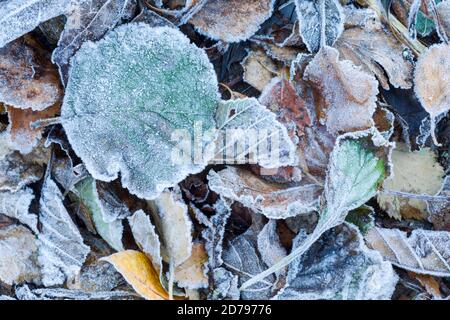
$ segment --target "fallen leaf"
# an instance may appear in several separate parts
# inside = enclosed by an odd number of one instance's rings
[[[324,233],[316,243],[301,257],[290,264],[288,273],[286,286],[275,296],[275,300],[322,300],[326,299],[337,300],[383,300],[390,299],[395,289],[398,278],[390,263],[383,260],[379,253],[366,247],[361,236],[356,228],[344,223]],[[294,248],[300,246],[306,235],[301,233],[294,240]]]
[[[282,184],[272,183],[266,181],[260,177],[246,170],[234,167],[229,167],[218,172],[211,170],[208,175],[209,187],[215,192],[226,198],[241,202],[245,206],[272,219],[283,219],[313,211],[318,207],[318,198],[322,192],[322,187],[315,184],[301,184],[297,186],[288,187]]]
[[[375,103],[378,92],[378,84],[374,76],[366,73],[354,65],[351,61],[345,60],[339,60],[339,54],[336,49],[329,47],[323,47],[308,65],[305,70],[304,79],[319,92],[322,99],[316,107],[318,110],[319,119],[325,123],[327,128],[331,133],[346,132],[365,129],[372,127],[373,125],[372,115],[377,107]]]
[[[384,181],[383,188],[385,191],[379,194],[377,199],[382,209],[386,211],[390,216],[397,219],[408,218],[425,219],[428,215],[427,206],[427,202],[414,196],[426,195],[432,196],[438,193],[443,183],[444,170],[437,161],[436,157],[433,151],[427,148],[412,152],[408,151],[406,146],[402,144],[397,144],[397,148],[393,150],[391,158],[392,162],[393,175]],[[395,193],[390,192],[392,189]]]
[[[67,278],[73,278],[78,274],[90,250],[88,246],[85,245],[77,227],[72,220],[64,206],[63,201],[63,197],[57,186],[50,177],[46,177],[41,192],[39,217],[39,221],[41,225],[41,230],[38,236],[38,251],[39,253],[38,260],[42,270],[42,282],[45,286],[49,286],[63,284]]]
[[[206,276],[205,269],[206,262],[208,261],[208,256],[206,252],[205,247],[203,243],[194,243],[192,247],[192,252],[191,256],[174,270],[174,280],[180,287],[185,288],[191,289],[208,288],[208,277]]]
[[[425,53],[421,55],[416,65],[414,80],[414,89],[417,96],[422,105],[430,115],[431,119],[431,133],[435,144],[439,145],[435,136],[435,132],[436,118],[441,114],[445,113],[450,110],[450,83],[449,79],[450,71],[450,44],[437,44],[430,47]]]
[[[241,164],[247,163],[256,164],[268,169],[295,164],[295,146],[289,136],[285,126],[276,120],[276,115],[262,105],[255,98],[245,98],[232,100],[224,101],[219,104],[216,115],[216,122],[218,129],[218,137],[216,141],[215,156],[213,160],[214,163]]]
[[[420,283],[433,298],[437,299],[441,299],[442,295],[440,291],[440,285],[438,281],[433,277],[428,275],[418,274],[412,272],[408,273],[413,277],[420,282]]]
[[[380,252],[384,259],[401,268],[412,271],[416,273],[447,277],[450,275],[450,232],[416,229],[407,237],[407,233],[397,229],[389,229],[374,227],[365,236],[366,243],[372,248]]]
[[[275,0],[246,0],[248,1],[232,0],[225,1],[217,0],[207,0],[205,4],[189,19],[189,23],[193,24],[197,31],[213,39],[228,42],[234,42],[245,41],[258,31],[260,25],[272,15]]]
[[[246,57],[242,62],[244,70],[243,80],[258,90],[262,91],[271,80],[273,77],[278,75],[279,69],[275,62],[269,57],[266,54],[263,50],[259,49],[250,51]]]
[[[450,2],[448,1],[443,1],[439,3],[438,3],[436,7],[436,12],[438,17],[442,24],[443,28],[446,33],[448,38],[450,35]]]
[[[138,251],[130,250],[125,250],[101,259],[112,264],[123,276],[136,292],[146,299],[151,300],[168,300],[169,298],[167,293],[160,283],[159,274],[154,268],[151,262],[145,254]]]
[[[141,198],[154,199],[167,187],[173,186],[188,175],[202,170],[213,151],[213,135],[206,134],[215,128],[214,114],[218,103],[217,82],[215,73],[205,53],[194,45],[179,31],[168,27],[152,28],[142,23],[131,23],[112,30],[98,43],[86,42],[71,60],[71,71],[61,112],[62,123],[72,147],[95,179],[109,181],[116,179],[120,171],[122,185]],[[199,124],[203,124],[203,139],[199,138],[199,149],[204,151],[198,160],[189,157],[189,161],[177,161],[173,159],[175,133],[191,136]],[[122,81],[125,76],[128,84],[124,86]],[[156,151],[148,154],[148,150]]]
[[[29,188],[26,188],[15,191],[17,192],[3,191],[0,192],[0,213],[9,217],[16,219],[22,223],[28,226],[33,232],[38,233],[37,226],[37,216],[29,212],[29,208],[34,198],[33,190]]]
[[[40,271],[37,262],[37,246],[35,236],[26,228],[22,226],[13,225],[8,227],[0,229],[0,252],[1,256],[0,263],[0,280],[10,285],[17,284],[24,282],[31,282],[40,283]]]
[[[20,151],[23,154],[29,154],[35,146],[40,142],[44,128],[42,127],[31,127],[32,123],[39,120],[43,120],[55,117],[60,111],[60,104],[58,103],[40,111],[35,111],[31,109],[21,109],[8,106],[6,108],[8,112],[9,122],[9,129],[11,142],[11,146],[16,150]]]
[[[32,40],[19,39],[0,49],[0,101],[15,108],[26,109],[31,109],[35,111],[41,111],[55,104],[62,99],[63,92],[61,86],[57,70],[51,63],[49,58],[44,50],[43,50]]]
[[[341,4],[336,0],[295,0],[297,16],[298,16],[300,24],[300,34],[309,51],[312,53],[318,52],[321,47],[321,41],[325,45],[332,46],[343,30],[344,15]],[[326,38],[322,40],[322,35]],[[324,15],[322,17],[322,9]],[[321,6],[323,3],[323,10]]]
[[[431,199],[428,201],[428,210],[430,214],[429,220],[432,222],[436,230],[441,230],[450,231],[450,178],[449,176],[446,176],[443,184],[437,196],[442,197],[448,197],[443,199]]]
[[[60,70],[61,78],[65,84],[67,84],[69,64],[70,59],[83,43],[89,40],[93,41],[101,39],[105,33],[112,29],[123,20],[130,19],[136,6],[136,0],[84,0],[76,4],[76,11],[74,15],[70,15],[58,42],[57,48],[53,51],[52,58],[53,63],[57,64]]]

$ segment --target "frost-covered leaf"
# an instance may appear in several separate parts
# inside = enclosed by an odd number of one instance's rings
[[[0,159],[0,190],[4,191],[6,190],[14,192],[28,185],[41,179],[44,172],[43,165],[48,163],[50,156],[50,149],[44,148],[41,145],[35,148],[34,148],[32,152],[26,155],[22,155],[17,151],[8,154],[3,158]]]
[[[303,242],[287,256],[270,268],[254,277],[242,285],[241,290],[247,288],[253,284],[260,281],[272,273],[286,266],[307,251],[321,236],[326,231],[342,223],[350,210],[359,207],[375,195],[379,185],[385,176],[385,166],[384,159],[378,157],[372,149],[373,147],[364,142],[364,139],[356,140],[343,137],[339,140],[333,152],[330,161],[324,195],[326,204],[320,211],[320,218],[313,232],[305,238]]]
[[[262,259],[266,265],[270,267],[275,264],[287,255],[286,250],[282,245],[280,241],[279,237],[277,233],[277,224],[275,220],[269,220],[264,226],[261,230],[257,236],[257,247]],[[278,277],[279,276],[284,273],[284,270],[280,270],[276,273]]]
[[[82,205],[86,208],[94,223],[95,228],[100,236],[113,248],[117,251],[123,251],[124,249],[122,242],[122,236],[123,230],[122,221],[118,219],[111,221],[105,219],[105,216],[109,216],[104,212],[111,208],[104,205],[100,199],[97,189],[96,182],[92,177],[88,177],[74,185],[73,191]],[[114,215],[111,212],[109,215]]]
[[[87,292],[80,290],[73,290],[62,288],[44,288],[30,289],[27,284],[16,288],[16,295],[19,300],[135,300],[140,299],[138,295],[134,293],[126,291],[107,291]]]
[[[300,34],[309,51],[313,53],[317,52],[321,47],[321,41],[325,45],[332,46],[343,30],[344,17],[342,7],[338,0],[295,0],[297,16],[299,17],[300,25]],[[322,36],[324,36],[325,40],[321,40]]]
[[[116,179],[120,171],[123,186],[140,197],[154,199],[167,187],[171,187],[189,174],[202,170],[213,150],[212,141],[214,137],[205,133],[199,142],[198,148],[205,151],[201,160],[174,163],[172,153],[176,147],[170,136],[176,130],[193,135],[195,126],[202,124],[204,133],[215,127],[214,114],[218,103],[217,82],[215,73],[205,53],[194,45],[178,30],[165,27],[152,28],[142,23],[131,23],[119,27],[109,33],[97,43],[86,42],[73,57],[62,112],[61,119],[72,147],[95,179],[110,181]]]
[[[123,19],[130,19],[136,6],[136,0],[82,0],[76,5],[76,10],[72,16],[69,15],[68,20],[58,42],[58,46],[53,52],[52,57],[52,61],[59,66],[61,77],[66,84],[67,82],[69,60],[80,47],[82,43],[89,40],[93,41],[101,39],[105,33],[114,28]]]
[[[430,214],[429,220],[431,221],[437,230],[445,230],[450,231],[450,176],[446,176],[443,184],[437,196],[442,197],[448,197],[446,198],[432,199],[428,201],[428,210]]]
[[[244,69],[243,80],[261,92],[266,87],[273,77],[279,75],[279,69],[277,65],[264,51],[260,49],[256,49],[249,52],[245,59],[241,62]]]
[[[39,242],[39,252],[38,261],[42,268],[42,281],[45,286],[50,286],[64,283],[66,279],[75,277],[79,272],[90,250],[90,248],[83,243],[83,239],[63,204],[63,197],[57,186],[50,177],[46,177],[41,191],[39,219],[41,226],[41,231],[38,236]]]
[[[161,252],[163,260],[175,267],[178,266],[189,258],[192,252],[192,223],[188,215],[188,211],[186,205],[181,197],[181,191],[177,189],[173,191],[165,191],[157,198],[151,204],[154,209],[154,218],[156,226],[160,232],[162,245]]]
[[[260,25],[272,15],[275,0],[248,0],[244,1],[238,0],[229,0],[225,1],[219,0],[207,0],[205,4],[200,8],[198,12],[189,19],[189,23],[193,24],[199,32],[213,39],[228,42],[234,42],[245,41],[258,31]]]
[[[436,7],[436,12],[439,19],[442,24],[443,29],[446,33],[447,37],[450,37],[450,2],[448,1],[441,1]]]
[[[297,186],[287,187],[284,185],[268,182],[256,175],[246,170],[234,167],[229,167],[218,172],[211,170],[208,175],[209,187],[215,192],[226,198],[241,202],[245,206],[270,218],[277,219],[282,219],[304,213],[310,212],[318,207],[318,199],[323,189],[319,186],[315,184],[301,184]]]
[[[435,144],[439,145],[435,136],[435,130],[436,118],[440,115],[445,113],[450,110],[450,83],[449,79],[450,75],[450,44],[441,43],[430,47],[425,53],[421,55],[416,65],[414,80],[414,89],[417,96],[422,105],[430,115],[431,119],[431,133]]]
[[[108,262],[109,262],[117,269],[138,294],[149,300],[167,300],[170,298],[160,282],[159,273],[154,268],[151,262],[145,254],[138,251],[130,250],[126,250],[114,254],[101,259]]]
[[[354,9],[347,14],[357,15],[359,10],[367,14],[366,23],[362,26],[357,26],[344,30],[341,36],[336,43],[336,47],[339,51],[343,59],[350,60],[356,65],[362,66],[364,71],[374,74],[385,90],[389,90],[389,85],[399,88],[408,89],[412,87],[413,67],[412,63],[403,57],[403,51],[405,48],[394,36],[383,28],[378,18],[373,11],[365,9]]]
[[[221,267],[212,270],[212,274],[213,282],[215,285],[208,298],[212,300],[223,300],[227,299],[232,300],[239,300],[240,294],[238,287],[238,277],[231,272],[226,269]]]
[[[389,262],[384,262],[382,258],[378,252],[368,249],[365,245],[362,238],[357,229],[347,224],[343,224],[324,233],[320,239],[301,257],[290,264],[287,279],[287,285],[276,295],[275,300],[303,300],[322,299],[345,300],[373,300],[390,299],[395,288],[398,278]],[[300,246],[305,236],[301,232],[294,241],[294,248]]]
[[[248,163],[257,164],[265,168],[275,168],[295,164],[295,147],[288,134],[286,127],[276,120],[276,115],[262,105],[255,98],[245,98],[243,99],[229,100],[220,103],[217,110],[216,121],[219,132],[216,142],[215,156],[213,161],[220,163],[239,164]]]
[[[208,288],[208,278],[205,272],[205,265],[208,260],[208,256],[206,252],[205,247],[203,243],[195,243],[192,247],[192,252],[191,256],[174,270],[174,280],[178,285],[179,287],[191,289]]]
[[[157,272],[161,272],[162,270],[161,244],[158,235],[154,226],[151,222],[149,216],[147,216],[143,210],[137,210],[132,216],[128,217],[128,221],[132,231],[133,236],[136,242],[143,252],[148,255]]]
[[[391,160],[392,158],[393,175],[384,181],[383,186],[383,193],[379,194],[377,200],[381,207],[392,217],[397,219],[408,218],[425,219],[428,215],[426,200],[414,198],[414,195],[425,195],[432,196],[438,193],[443,183],[444,170],[437,161],[436,156],[433,151],[428,148],[424,148],[417,151],[410,152],[406,146],[402,144],[397,144],[397,148],[393,150]]]
[[[0,229],[0,280],[10,285],[25,282],[35,282],[39,283],[40,279],[40,271],[37,262],[37,246],[35,236],[26,228],[21,226],[12,225],[8,227]]]
[[[12,148],[19,151],[23,154],[27,154],[31,152],[34,147],[38,144],[42,136],[44,129],[43,127],[38,127],[36,128],[31,126],[33,122],[47,119],[55,117],[60,111],[60,103],[57,103],[41,111],[35,111],[30,108],[28,109],[21,109],[8,106],[6,108],[8,112],[9,124],[8,130],[10,135],[10,143]]]
[[[0,48],[4,46],[8,43],[31,31],[41,23],[50,19],[71,11],[76,6],[76,2],[72,0],[3,0],[0,4]]]
[[[37,227],[37,216],[29,212],[29,208],[34,196],[32,189],[28,188],[24,188],[15,192],[5,191],[0,192],[0,213],[9,217],[14,218],[26,225],[33,231],[36,233],[38,232]]]
[[[356,67],[351,61],[345,60],[339,60],[339,53],[336,49],[326,46],[319,51],[305,69],[304,78],[322,97],[317,107],[321,122],[325,123],[327,128],[331,133],[346,132],[365,129],[372,127],[373,125],[372,115],[376,108],[376,97],[378,93],[378,84],[373,75],[365,73],[360,67]]]
[[[0,49],[0,102],[22,109],[42,110],[57,103],[61,99],[63,94],[57,70],[51,63],[47,53],[31,40],[19,39]]]
[[[416,273],[448,277],[450,274],[450,232],[442,231],[423,230],[419,229],[413,230],[409,236],[404,232],[398,229],[388,229],[375,227],[371,229],[365,237],[366,243],[372,248],[380,252],[384,259],[401,268],[412,271]]]

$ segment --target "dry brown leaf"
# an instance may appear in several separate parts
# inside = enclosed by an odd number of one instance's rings
[[[203,243],[195,243],[192,248],[192,253],[190,257],[182,264],[175,268],[174,275],[174,280],[180,287],[185,288],[193,289],[206,288],[208,287],[208,278],[205,273],[205,265],[208,260],[208,256],[206,252],[205,247]]]
[[[409,272],[409,276],[410,275],[420,282],[420,283],[430,295],[434,298],[438,299],[442,298],[442,296],[440,290],[440,285],[438,281],[433,277],[428,275],[418,274],[413,272]]]
[[[261,92],[272,79],[279,74],[279,69],[275,62],[261,49],[257,49],[249,52],[249,53],[242,63],[244,70],[243,80]]]
[[[23,39],[19,39],[11,43],[0,49],[0,101],[12,106],[23,109],[42,110],[53,105],[61,99],[63,94],[58,72],[56,68],[51,62],[47,54],[41,50],[35,42],[27,38],[27,41]]]
[[[424,109],[430,114],[431,120],[431,133],[435,144],[439,145],[435,136],[435,127],[436,119],[439,115],[447,112],[450,108],[450,44],[446,44],[442,43],[431,46],[425,53],[421,55],[417,63],[414,78],[415,92]]]
[[[258,31],[260,25],[271,16],[275,1],[273,0],[230,0],[226,1],[220,0],[207,0],[206,4],[188,21],[194,25],[199,32],[213,39],[228,42],[237,42],[246,40]]]
[[[336,49],[325,46],[319,51],[307,66],[304,73],[304,78],[316,91],[321,96],[318,100],[317,111],[320,120],[325,123],[328,130],[334,134],[351,131],[367,129],[373,126],[372,115],[376,108],[376,97],[378,93],[378,84],[374,76],[366,73],[354,65],[351,61],[345,60],[339,60],[339,53]]]
[[[408,89],[412,87],[412,76],[413,68],[412,63],[403,57],[403,51],[406,47],[401,44],[396,38],[382,27],[374,12],[366,9],[353,9],[357,12],[359,11],[367,13],[367,17],[363,26],[356,26],[345,30],[337,41],[336,46],[340,53],[342,58],[350,60],[356,65],[362,66],[363,70],[369,73],[373,73],[385,90],[389,90],[389,84],[397,88]]]
[[[404,144],[397,144],[397,148],[393,150],[392,157],[393,175],[385,180],[383,184],[383,188],[384,192],[379,194],[377,199],[380,205],[390,216],[398,219],[405,218],[410,218],[423,219],[428,216],[427,203],[423,200],[408,196],[409,194],[418,195],[425,195],[432,196],[437,194],[441,188],[443,183],[444,170],[437,161],[434,152],[428,148],[424,148],[418,151],[409,152]],[[391,191],[397,192],[395,195]]]
[[[450,276],[450,232],[440,231],[434,231],[418,229],[412,231],[411,235],[408,237],[406,232],[396,229],[389,229],[374,227],[368,231],[364,238],[367,244],[382,255],[384,259],[401,268],[417,273],[438,276]]]
[[[118,272],[120,272],[127,282],[132,286],[135,291],[143,297],[149,300],[168,300],[169,296],[163,287],[160,282],[159,273],[154,268],[150,260],[144,253],[133,250],[125,250],[127,251],[122,251],[103,258],[101,260],[109,262],[115,267]]]
[[[30,124],[36,121],[51,118],[57,115],[60,111],[60,104],[59,103],[40,111],[35,111],[31,109],[21,109],[8,106],[6,107],[10,123],[9,125],[11,145],[14,149],[19,151],[23,154],[29,153],[38,143],[42,135],[44,127],[35,128],[31,128]]]
[[[268,182],[256,175],[246,170],[234,167],[229,167],[219,172],[211,170],[208,175],[210,189],[219,194],[227,198],[240,202],[247,207],[270,218],[277,219],[282,219],[300,214],[309,212],[317,208],[318,198],[322,191],[322,187],[315,184],[301,184],[297,186],[287,187],[284,185]]]

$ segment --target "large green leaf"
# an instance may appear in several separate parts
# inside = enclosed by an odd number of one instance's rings
[[[72,59],[65,99],[61,110],[61,120],[73,148],[96,180],[110,181],[117,178],[120,172],[123,186],[139,197],[150,199],[156,198],[164,188],[172,186],[182,180],[189,174],[201,171],[213,153],[213,137],[211,133],[215,127],[214,116],[219,99],[215,72],[204,51],[189,42],[188,38],[179,31],[168,27],[150,27],[143,23],[131,23],[117,28],[96,43],[86,42]],[[201,126],[204,133],[202,137],[195,136],[203,156],[192,161],[173,162],[172,155],[179,146],[173,139],[173,134],[182,132],[191,136],[201,131]]]
[[[306,252],[321,236],[324,232],[342,223],[349,211],[358,207],[363,204],[376,194],[377,189],[385,174],[385,167],[384,160],[379,158],[368,148],[364,146],[364,140],[359,140],[345,139],[335,147],[331,157],[324,194],[326,200],[326,204],[321,211],[319,220],[313,232],[296,248],[287,256],[270,268],[254,277],[242,285],[241,290],[242,290],[263,279],[268,275],[284,267]]]

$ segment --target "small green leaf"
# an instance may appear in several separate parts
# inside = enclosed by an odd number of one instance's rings
[[[374,152],[365,147],[362,140],[356,140],[346,139],[339,143],[335,148],[331,157],[324,194],[326,200],[326,204],[320,213],[320,217],[317,225],[314,231],[296,248],[287,256],[270,268],[254,277],[243,284],[240,290],[247,288],[253,284],[258,282],[274,272],[286,266],[303,254],[319,239],[324,232],[342,223],[349,211],[360,206],[374,196],[380,183],[383,179],[385,175],[384,160],[375,156]]]

